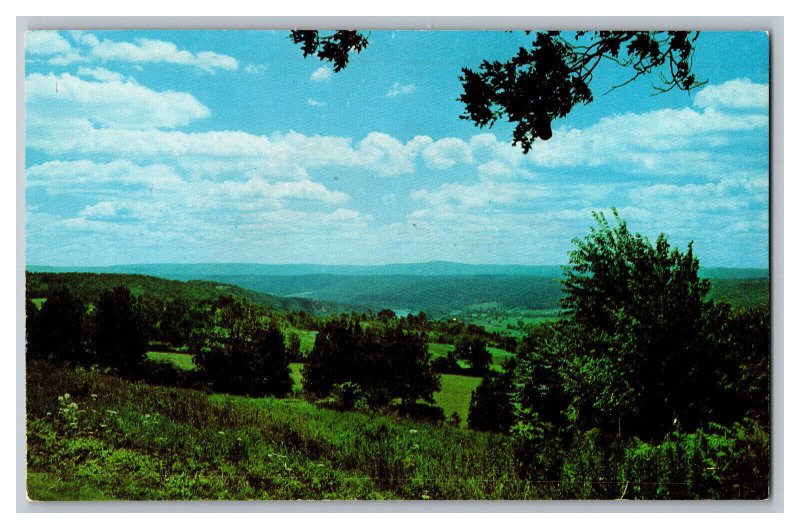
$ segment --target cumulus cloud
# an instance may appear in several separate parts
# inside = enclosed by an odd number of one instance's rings
[[[46,56],[69,53],[72,49],[71,44],[56,31],[44,30],[36,30],[26,32],[26,53],[33,55],[39,55]]]
[[[712,172],[719,167],[719,158],[714,149],[740,141],[744,135],[751,133],[765,139],[768,131],[769,117],[767,113],[754,108],[749,112],[728,113],[713,106],[729,96],[732,90],[715,91],[712,85],[710,94],[700,98],[700,102],[709,106],[697,108],[668,108],[639,114],[627,113],[606,117],[583,129],[561,127],[555,131],[551,140],[536,142],[529,155],[532,163],[545,167],[572,167],[583,166],[596,167],[615,164],[629,171],[645,171],[664,174],[675,174],[689,171]]]
[[[326,66],[321,66],[314,71],[311,75],[310,80],[314,82],[321,82],[326,81],[330,79],[332,75],[332,71],[330,67]]]
[[[413,83],[403,84],[395,81],[386,94],[387,97],[395,97],[401,95],[413,93],[416,89],[416,87]]]
[[[26,100],[26,110],[34,122],[52,120],[54,125],[70,118],[92,122],[104,127],[115,127],[127,129],[168,128],[185,125],[194,120],[206,117],[210,114],[210,110],[188,93],[170,91],[158,92],[130,80],[91,81],[65,73],[58,75],[52,74],[45,75],[36,73],[28,75],[25,80]],[[54,130],[56,134],[65,132]],[[32,140],[36,142],[34,133]]]
[[[238,59],[211,51],[194,52],[178,49],[174,43],[144,38],[131,42],[113,41],[109,39],[100,39],[95,34],[82,31],[69,32],[76,47],[72,44],[57,31],[42,31],[29,31],[26,36],[26,52],[31,55],[46,57],[50,64],[64,66],[79,62],[85,62],[93,60],[125,62],[134,64],[145,63],[163,63],[193,66],[205,72],[213,74],[218,70],[236,70],[239,66]],[[248,73],[261,73],[263,65],[248,65]]]
[[[235,58],[210,51],[202,51],[195,54],[187,50],[179,50],[176,45],[170,42],[148,39],[137,39],[134,43],[113,41],[106,39],[99,40],[95,38],[88,41],[91,47],[91,55],[105,61],[118,61],[134,63],[168,63],[194,66],[208,73],[214,73],[217,69],[228,70],[237,70],[238,62]]]
[[[315,99],[311,98],[307,99],[307,104],[313,107],[320,107],[325,106],[326,103],[322,101],[319,101]]]
[[[79,67],[76,74],[81,77],[88,77],[100,81],[122,81],[125,77],[121,73],[110,71],[101,67],[92,68],[86,67]]]
[[[728,80],[720,85],[713,85],[707,86],[700,90],[695,97],[694,104],[701,108],[712,107],[716,108],[745,109],[767,109],[769,104],[769,88],[768,84],[753,83],[749,78]]]
[[[88,218],[97,217],[101,218],[106,217],[112,217],[117,213],[117,209],[114,203],[109,201],[101,201],[83,208],[79,214],[80,217]]]

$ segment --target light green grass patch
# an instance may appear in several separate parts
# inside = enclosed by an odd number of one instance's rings
[[[181,369],[188,370],[192,370],[196,368],[193,362],[193,355],[185,353],[163,352],[151,351],[147,353],[148,359],[155,361],[165,361],[171,363]]]
[[[66,480],[61,476],[44,472],[28,472],[27,477],[27,497],[33,501],[99,501],[112,499],[89,484]]]
[[[48,298],[31,298],[31,302],[35,305],[37,309],[40,309],[47,299]]]
[[[298,392],[302,391],[302,377],[301,370],[305,364],[302,363],[290,363],[289,365],[292,379],[293,383],[293,391]]]
[[[434,393],[434,399],[437,405],[443,408],[446,418],[449,418],[453,412],[457,412],[461,418],[461,425],[463,428],[466,424],[472,392],[480,383],[481,379],[480,377],[446,374],[441,374],[441,388],[440,392]]]

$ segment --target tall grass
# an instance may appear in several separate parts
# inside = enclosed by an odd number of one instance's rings
[[[536,487],[516,477],[513,455],[506,437],[414,422],[403,418],[318,409],[305,401],[250,398],[207,394],[198,391],[149,385],[91,371],[28,363],[28,449],[29,493],[33,499],[52,498],[53,490],[43,490],[41,483],[54,480],[72,485],[63,489],[64,499],[76,499],[75,490],[95,490],[106,499],[316,499],[331,498],[366,499],[415,498],[419,499],[538,498]],[[64,395],[76,406],[76,422],[64,420]]]

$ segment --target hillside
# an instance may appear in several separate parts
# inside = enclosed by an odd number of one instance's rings
[[[124,274],[61,273],[26,272],[26,295],[27,299],[47,298],[50,292],[60,287],[68,287],[85,302],[94,302],[104,292],[118,286],[126,286],[135,295],[147,294],[158,299],[180,299],[190,302],[200,301],[217,298],[222,295],[227,295],[261,304],[283,312],[302,311],[314,313],[339,312],[350,308],[337,304],[328,304],[300,298],[286,298],[249,290],[233,285],[197,280],[184,281],[170,280],[151,276]]]

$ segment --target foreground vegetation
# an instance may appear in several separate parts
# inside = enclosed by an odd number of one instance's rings
[[[725,428],[672,436],[655,446],[637,440],[620,446],[605,446],[598,430],[589,432],[567,454],[555,481],[522,478],[514,437],[415,422],[398,416],[322,410],[303,400],[241,397],[152,385],[106,374],[100,370],[59,366],[35,361],[28,364],[27,381],[29,498],[42,500],[179,499],[405,499],[728,498],[764,497],[766,490],[768,434],[751,421]]]

